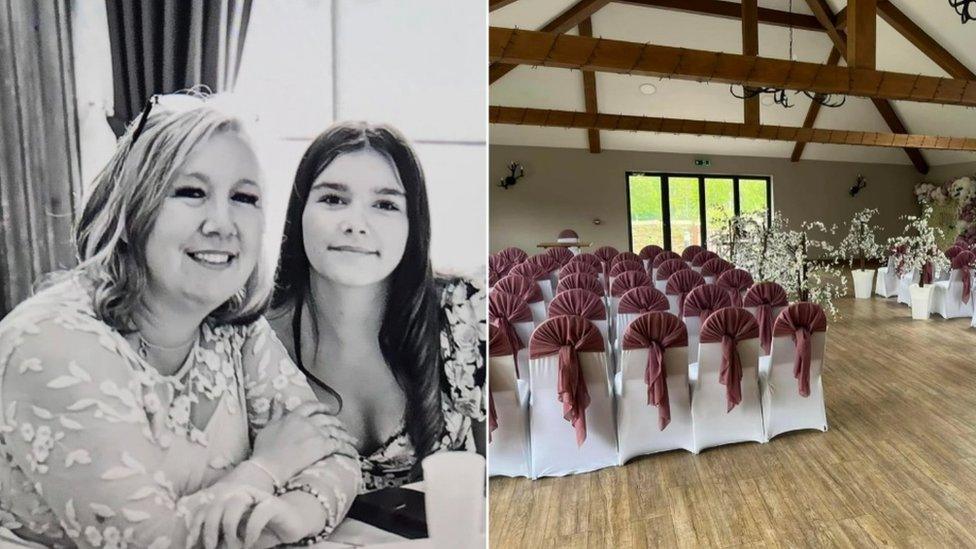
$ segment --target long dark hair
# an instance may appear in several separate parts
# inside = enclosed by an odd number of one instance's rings
[[[401,134],[391,127],[360,122],[345,122],[334,125],[318,136],[307,149],[298,167],[288,207],[272,305],[276,308],[292,306],[292,321],[297,365],[311,380],[336,396],[341,403],[341,396],[310,373],[302,362],[299,338],[303,305],[308,304],[311,310],[328,304],[314,302],[309,288],[310,266],[304,246],[302,218],[312,184],[325,168],[340,155],[369,148],[387,156],[392,162],[404,187],[409,230],[402,259],[389,277],[385,308],[378,339],[381,351],[407,401],[405,413],[406,430],[417,453],[417,462],[434,451],[445,427],[441,407],[441,375],[439,300],[429,258],[430,238],[430,217],[424,175],[415,153]]]

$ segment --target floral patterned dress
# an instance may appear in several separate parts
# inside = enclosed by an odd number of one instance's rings
[[[440,291],[441,323],[440,337],[443,374],[441,381],[441,398],[445,429],[436,451],[455,450],[476,451],[473,424],[485,421],[486,397],[483,391],[485,382],[486,298],[483,284],[479,281],[458,277],[437,279]],[[406,484],[414,480],[410,474],[418,458],[401,417],[400,427],[378,449],[361,459],[363,492]],[[289,344],[292,340],[290,314],[271,320],[282,340]],[[289,351],[294,353],[293,347],[289,345]]]
[[[457,450],[476,451],[472,424],[485,421],[486,396],[483,390],[486,376],[485,345],[486,337],[485,296],[483,284],[460,278],[438,280],[444,286],[441,295],[441,353],[444,369],[442,381],[442,410],[445,421],[445,430],[436,451]],[[415,450],[407,434],[406,427],[402,422],[398,431],[369,456],[361,459],[364,492],[392,486],[399,486],[411,481],[410,473],[416,462]]]
[[[185,363],[175,375],[165,376],[143,361],[122,335],[95,317],[88,284],[76,273],[22,303],[0,323],[0,525],[25,540],[51,547],[185,547],[190,517],[197,508],[213,499],[209,487],[249,456],[254,435],[267,423],[273,403],[282,403],[287,411],[315,396],[264,319],[245,326],[204,326]],[[359,464],[353,459],[335,456],[320,460],[290,480],[309,485],[325,496],[331,507],[326,528],[334,528],[344,516],[360,486]]]

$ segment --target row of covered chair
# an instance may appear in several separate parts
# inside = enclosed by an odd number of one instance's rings
[[[665,311],[642,313],[628,325],[621,338],[620,371],[611,373],[606,341],[594,323],[580,316],[555,316],[534,329],[529,340],[527,361],[519,348],[522,337],[498,322],[490,327],[490,474],[514,476],[560,476],[621,464],[638,455],[676,449],[698,452],[707,447],[742,441],[765,442],[777,434],[794,429],[827,429],[821,381],[826,318],[818,305],[800,302],[782,310],[771,327],[771,354],[763,360],[759,322],[744,308],[724,307],[709,314],[702,325],[699,344],[692,344],[684,321]],[[688,352],[694,346],[700,351],[700,361],[689,365]]]
[[[883,297],[897,297],[897,302],[911,306],[910,286],[918,283],[924,275],[926,284],[933,284],[929,311],[947,319],[966,317],[972,318],[971,325],[976,327],[976,314],[971,291],[976,263],[976,257],[966,241],[959,239],[955,244],[944,252],[950,263],[950,269],[944,273],[937,273],[923,268],[922,272],[902,268],[900,256],[905,253],[905,246],[897,246],[892,249],[886,265],[877,270],[875,285],[875,293]]]

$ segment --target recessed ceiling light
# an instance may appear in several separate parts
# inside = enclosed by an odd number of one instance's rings
[[[657,92],[656,86],[650,83],[644,83],[639,86],[639,89],[642,94],[648,95],[652,95]]]

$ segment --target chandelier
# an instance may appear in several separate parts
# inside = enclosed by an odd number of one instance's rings
[[[954,8],[959,16],[960,14],[961,22],[964,24],[971,20],[976,19],[976,0],[949,0],[949,5]]]
[[[795,105],[791,101],[785,89],[773,87],[742,87],[742,94],[737,93],[733,84],[730,88],[730,93],[736,98],[746,100],[767,93],[772,95],[773,104],[778,104],[786,108],[791,108]],[[802,93],[812,100],[828,108],[834,108],[842,106],[846,101],[846,96],[837,97],[831,94],[812,93],[806,90],[794,92],[793,96]],[[789,26],[789,60],[795,60],[793,49],[794,38],[792,21]],[[976,4],[976,0],[949,0],[950,4],[962,2]],[[789,12],[792,16],[792,0],[789,0]]]

